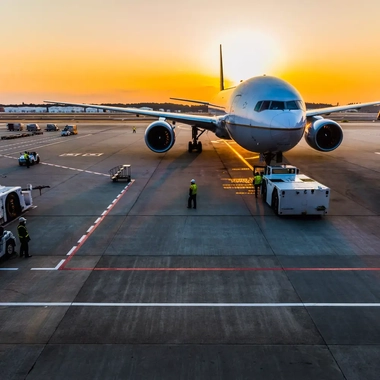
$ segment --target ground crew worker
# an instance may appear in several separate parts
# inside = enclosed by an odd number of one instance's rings
[[[25,254],[25,258],[33,257],[29,254],[28,243],[30,240],[30,238],[27,230],[25,224],[26,226],[26,220],[24,217],[20,217],[19,220],[19,224],[17,228],[19,240],[20,240],[20,257],[23,257]]]
[[[260,172],[256,172],[254,178],[254,180],[255,196],[257,199],[257,196],[259,189],[261,186],[262,180],[262,176],[258,173]]]
[[[195,182],[195,179],[193,179],[192,178],[191,183],[189,190],[188,207],[186,208],[191,208],[191,205],[193,201],[193,209],[196,209],[196,202],[197,190],[197,186]]]
[[[136,127],[133,127],[133,133],[136,133]]]
[[[27,151],[24,152],[24,157],[27,168],[29,168],[30,164],[29,155]]]

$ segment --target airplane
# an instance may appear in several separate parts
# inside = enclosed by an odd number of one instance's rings
[[[235,87],[225,89],[224,84],[222,49],[220,44],[220,92],[212,103],[204,101],[179,98],[172,99],[207,105],[211,116],[157,111],[131,108],[53,101],[44,101],[48,103],[95,108],[105,110],[123,112],[138,115],[151,116],[159,118],[147,127],[145,133],[145,142],[149,149],[157,153],[164,153],[170,150],[175,142],[175,122],[191,125],[192,129],[192,139],[188,144],[188,152],[196,151],[202,153],[202,144],[199,138],[206,130],[212,132],[219,138],[233,140],[246,150],[260,154],[260,157],[268,166],[275,157],[277,162],[282,162],[282,153],[288,151],[296,146],[303,136],[310,147],[316,150],[329,153],[339,147],[343,139],[343,130],[337,122],[320,116],[336,112],[350,110],[372,105],[379,105],[380,101],[340,106],[335,106],[311,110],[307,110],[301,94],[290,84],[280,78],[264,75],[251,78],[240,83]]]

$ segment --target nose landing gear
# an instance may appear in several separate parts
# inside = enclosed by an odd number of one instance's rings
[[[282,163],[282,152],[272,153],[274,152],[266,152],[268,153],[263,153],[263,157],[266,164],[267,165],[271,165],[271,161],[276,157],[276,163]]]

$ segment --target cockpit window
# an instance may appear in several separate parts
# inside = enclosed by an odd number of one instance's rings
[[[269,101],[263,101],[262,104],[260,111],[263,111],[269,109],[270,105],[271,102]]]
[[[289,101],[287,102],[286,103],[286,109],[293,110],[298,109],[300,108],[296,101]]]
[[[300,109],[303,109],[301,110],[306,111],[306,107],[305,103],[301,100],[298,100],[296,101]]]
[[[259,101],[256,105],[254,109],[257,112],[259,112],[270,109],[271,110],[295,110],[299,109],[306,110],[305,105],[303,101],[299,100],[288,101],[286,102],[280,101],[276,101],[262,100],[264,101]]]
[[[284,110],[285,106],[284,108],[284,102],[278,101],[272,101],[270,107],[271,110]]]
[[[259,112],[262,104],[262,101],[259,101],[256,105],[254,109],[256,112]]]

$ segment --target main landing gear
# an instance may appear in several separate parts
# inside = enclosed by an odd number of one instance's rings
[[[276,157],[276,163],[282,163],[282,152],[272,153],[274,152],[266,152],[268,153],[263,153],[263,155],[266,165],[270,165],[272,160]]]
[[[192,141],[189,141],[188,146],[188,152],[190,153],[194,150],[195,150],[199,153],[203,152],[202,151],[202,145],[201,141],[198,141],[199,137],[205,132],[204,128],[203,130],[199,128],[196,126],[192,126]]]

